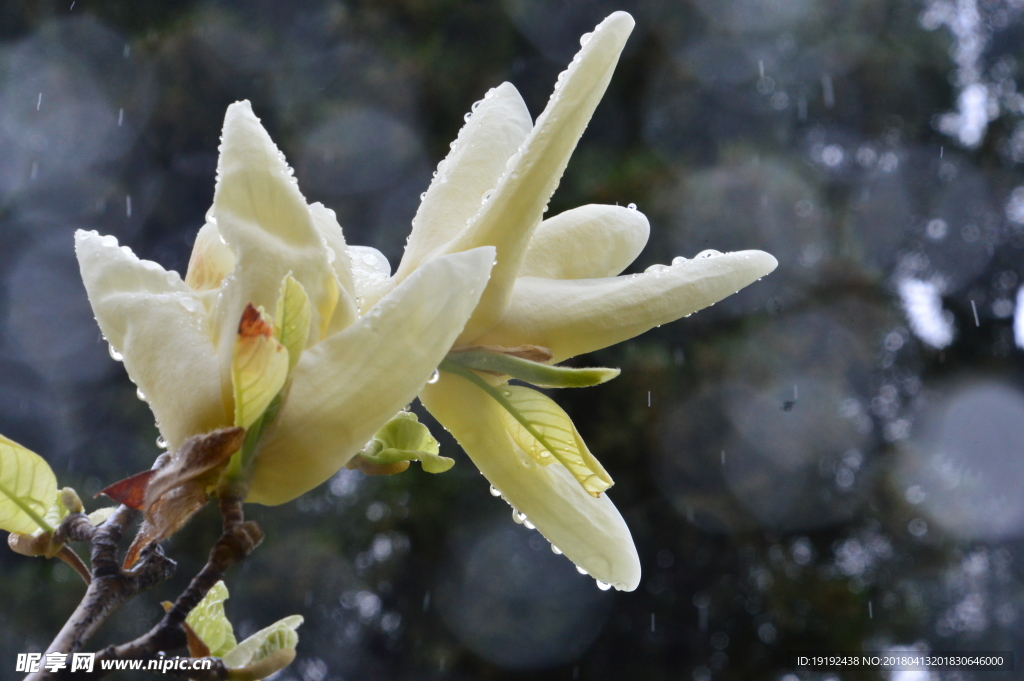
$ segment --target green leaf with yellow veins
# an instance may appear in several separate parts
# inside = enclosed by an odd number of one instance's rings
[[[590,495],[596,497],[613,485],[612,479],[597,460],[589,451],[570,418],[555,402],[540,392],[525,387],[505,385],[492,388],[502,397],[499,401],[505,409],[501,413],[502,420],[508,433],[520,448],[541,465],[547,465],[556,460],[566,467]]]
[[[288,375],[289,365],[289,351],[275,338],[272,325],[265,320],[258,310],[250,304],[246,309],[239,324],[238,333],[233,351],[231,373],[235,405],[235,425],[242,428],[248,428],[262,416],[264,412],[283,387]]]
[[[208,647],[212,656],[221,657],[236,647],[236,641],[231,623],[227,618],[224,609],[224,602],[230,596],[224,581],[218,581],[209,591],[203,599],[186,618],[186,622],[199,637]]]
[[[242,669],[253,666],[283,650],[294,650],[298,641],[298,637],[295,631],[303,622],[303,616],[294,615],[285,618],[254,634],[246,639],[229,652],[222,656],[225,665],[232,669]],[[273,673],[286,666],[287,663],[267,673]]]
[[[43,458],[9,439],[0,436],[0,529],[14,533],[29,534],[37,530],[52,532],[54,527],[43,518],[50,510],[57,494],[57,483],[53,471]]]
[[[454,464],[454,460],[447,457],[439,456],[439,443],[430,433],[428,428],[419,422],[415,414],[403,410],[397,414],[375,434],[371,444],[359,453],[363,458],[375,464],[384,465],[407,461],[419,460],[423,469],[430,473],[441,473],[450,469]]]
[[[308,339],[311,316],[311,309],[308,296],[300,283],[289,273],[282,282],[276,309],[277,322],[275,330],[275,338],[287,349],[289,357],[289,371],[297,364]]]

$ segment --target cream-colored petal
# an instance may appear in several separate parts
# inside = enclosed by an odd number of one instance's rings
[[[649,224],[646,216],[634,209],[607,205],[585,205],[562,213],[544,221],[538,226],[531,239],[518,276],[526,276],[553,279],[584,279],[617,276],[640,254],[649,237]]]
[[[338,300],[339,288],[324,243],[287,164],[246,100],[228,106],[223,129],[212,217],[221,235],[237,258],[236,267],[223,283],[217,305],[215,336],[222,367],[222,388],[226,400],[230,400],[230,358],[236,329],[246,305],[261,306],[273,316],[281,281],[290,271],[309,295],[312,311],[309,345],[320,340]]]
[[[517,280],[512,303],[506,315],[497,326],[477,340],[478,344],[511,347],[526,344],[543,346],[552,349],[555,362],[612,345],[636,336],[653,327],[673,321],[715,303],[773,271],[778,264],[774,257],[761,251],[743,251],[678,262],[671,266],[656,266],[643,274],[586,280],[558,280],[524,277]]]
[[[143,393],[156,418],[161,433],[173,450],[189,436],[229,425],[231,419],[224,409],[221,397],[220,372],[205,310],[198,297],[175,272],[168,272],[155,263],[139,259],[125,248],[119,248],[116,238],[78,230],[76,234],[76,251],[89,300],[104,336],[121,355],[128,374]]]
[[[395,281],[391,276],[391,269],[387,258],[375,248],[363,246],[348,246],[348,253],[352,271],[357,303],[360,314],[364,313],[370,309],[394,287]]]
[[[565,467],[556,463],[542,467],[524,454],[519,454],[503,425],[497,403],[466,379],[443,372],[438,383],[427,385],[420,396],[422,403],[455,437],[486,478],[515,509],[525,514],[538,531],[571,560],[595,578],[626,591],[634,590],[640,581],[640,563],[627,526],[606,493],[597,498],[589,495]]]
[[[280,413],[257,452],[249,501],[271,505],[284,503],[322,483],[340,469],[394,414],[408,404],[431,376],[474,309],[485,286],[494,258],[493,248],[481,248],[432,260],[421,267],[354,324],[305,352],[292,375],[290,391]]]
[[[318,203],[312,203],[309,208],[314,224],[328,248],[328,259],[333,269],[339,288],[339,299],[329,323],[326,335],[332,335],[350,325],[359,315],[356,303],[356,291],[352,271],[352,266],[343,233],[334,211]]]
[[[497,248],[498,258],[490,281],[479,306],[459,339],[459,343],[469,343],[500,322],[511,300],[512,288],[532,233],[539,223],[575,147],[610,80],[620,53],[634,25],[633,17],[623,12],[615,12],[599,25],[565,72],[561,75],[547,106],[520,151],[509,160],[509,168],[498,183],[491,197],[459,235],[443,248],[443,252],[453,252],[490,244]]]
[[[532,119],[519,93],[512,84],[506,82],[488,92],[461,130],[450,153],[440,164],[413,221],[413,229],[395,278],[400,282],[427,258],[430,253],[452,239],[480,209],[484,193],[494,188],[506,169],[508,160],[517,150],[532,129]]]
[[[218,289],[225,277],[229,274],[236,264],[235,255],[222,238],[215,224],[208,220],[198,232],[191,255],[185,279],[186,283],[195,291],[202,292]]]

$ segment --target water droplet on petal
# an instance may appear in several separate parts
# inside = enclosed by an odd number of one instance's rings
[[[605,591],[609,590],[611,587],[611,585],[607,583],[603,582],[599,580],[595,580],[597,585],[600,590]]]
[[[423,192],[420,196],[420,200],[421,202],[424,201],[427,195],[427,192]]]
[[[650,273],[654,273],[663,272],[669,270],[670,268],[669,266],[661,264],[655,264],[645,269],[645,274]]]
[[[583,34],[580,38],[580,42],[581,46],[586,45],[590,40],[593,34],[589,32]]]
[[[536,528],[534,524],[529,521],[529,520],[524,518],[523,524],[526,529],[531,530],[535,530]]]
[[[438,382],[439,378],[440,378],[439,373],[436,369],[427,382],[430,384],[434,384]]]
[[[158,436],[156,440],[156,444],[159,448],[164,449],[168,449],[168,444],[166,440],[162,436]]]
[[[108,351],[110,356],[114,361],[121,362],[123,359],[123,355],[116,350],[112,345],[108,345]]]
[[[526,515],[513,508],[512,513],[512,517],[514,522],[518,524],[523,524],[527,518]]]
[[[145,401],[146,397],[141,388],[137,388],[137,392],[136,392],[138,400]]]
[[[562,555],[562,551],[556,546],[553,544],[551,544],[551,549],[554,554],[558,555]]]
[[[577,571],[582,575],[586,575],[589,573],[585,569],[579,566],[576,566]]]
[[[682,256],[677,256],[672,259],[672,265],[675,266],[682,264],[688,261],[688,259]]]
[[[497,488],[492,485],[491,485],[489,489],[491,495],[495,497],[500,497],[501,493]]]
[[[468,123],[472,116],[472,112],[467,112],[464,117],[464,121]]]
[[[722,255],[719,251],[712,249],[707,249],[697,254],[694,259],[706,259],[711,258]]]
[[[627,207],[628,209],[632,211],[636,211],[638,206],[634,203],[629,203]]]

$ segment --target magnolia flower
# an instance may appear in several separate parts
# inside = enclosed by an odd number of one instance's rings
[[[575,146],[605,90],[633,24],[631,16],[618,11],[581,39],[582,48],[559,80],[545,110],[534,124],[517,90],[508,82],[490,91],[474,108],[422,201],[403,259],[395,275],[377,286],[376,295],[400,288],[434,263],[470,249],[493,246],[498,258],[480,302],[456,342],[439,378],[419,393],[424,406],[452,433],[497,492],[512,505],[519,521],[530,523],[581,569],[601,582],[627,591],[637,587],[640,575],[639,560],[627,526],[606,493],[612,481],[588,451],[566,415],[541,393],[505,383],[518,361],[539,386],[546,382],[537,365],[521,359],[558,361],[612,345],[708,306],[771,272],[777,264],[773,256],[756,250],[725,254],[708,251],[691,260],[676,257],[671,266],[657,265],[640,275],[617,276],[639,253],[648,239],[648,220],[632,207],[584,206],[542,221],[542,215]],[[617,374],[607,369],[592,376],[591,385]]]
[[[348,247],[333,212],[317,203],[307,205],[286,163],[246,101],[230,105],[225,118],[213,205],[197,237],[185,279],[151,261],[141,260],[113,237],[77,231],[76,249],[87,293],[101,330],[154,413],[163,441],[175,452],[192,436],[234,425],[251,429],[277,394],[282,397],[275,418],[261,432],[253,460],[248,501],[269,504],[285,503],[328,479],[356,453],[384,423],[414,398],[452,345],[479,300],[494,260],[493,247],[473,248],[434,259],[359,313],[359,290],[370,290],[379,282],[375,264],[383,257],[372,249]],[[292,314],[280,309],[287,301],[298,301]],[[246,400],[235,399],[241,389]]]

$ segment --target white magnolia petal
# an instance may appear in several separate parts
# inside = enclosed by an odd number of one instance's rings
[[[760,251],[742,251],[686,261],[642,274],[587,280],[558,280],[524,277],[517,280],[512,303],[506,315],[497,326],[477,340],[479,344],[512,347],[524,344],[538,345],[552,349],[555,362],[612,345],[636,336],[656,326],[673,321],[715,303],[773,271],[777,265],[775,257]]]
[[[532,125],[530,114],[518,91],[511,83],[506,82],[489,92],[472,113],[471,117],[461,130],[450,153],[441,164],[414,218],[412,232],[396,275],[397,281],[401,281],[433,251],[452,239],[480,209],[484,193],[495,188],[507,166],[507,162],[530,132]]]
[[[447,253],[485,245],[497,247],[498,259],[480,306],[468,323],[458,342],[467,344],[497,324],[508,308],[514,282],[533,231],[539,223],[575,147],[610,80],[620,53],[634,25],[633,17],[623,12],[615,12],[601,23],[560,78],[548,103],[522,148],[509,162],[509,170],[503,175],[492,196],[461,233],[443,249]]]
[[[339,299],[329,323],[326,335],[332,335],[350,325],[359,315],[356,303],[356,291],[352,271],[352,266],[343,233],[334,211],[318,203],[312,203],[309,208],[314,224],[328,248],[328,259],[333,269],[339,288]]]
[[[348,246],[348,253],[351,266],[358,308],[361,314],[369,310],[394,287],[395,281],[390,277],[391,273],[390,265],[387,259],[381,252],[374,248],[365,246]]]
[[[309,295],[312,311],[309,345],[319,341],[338,300],[339,289],[322,240],[305,201],[283,157],[247,102],[243,101],[229,106],[225,117],[212,215],[222,236],[237,258],[237,265],[222,285],[218,303],[215,331],[222,370],[222,390],[230,397],[230,359],[236,328],[247,304],[263,308],[274,317],[280,282],[290,271]]]
[[[178,447],[187,437],[228,425],[230,421],[222,401],[220,372],[205,310],[198,297],[175,272],[168,272],[155,263],[139,259],[127,249],[119,249],[116,238],[78,230],[76,234],[76,250],[85,287],[100,328],[110,344],[120,353],[129,376],[143,393],[156,418],[161,433],[172,449]]]
[[[502,423],[498,404],[470,382],[456,375],[442,373],[439,381],[426,387],[420,396],[425,407],[449,430],[487,479],[515,509],[525,514],[538,531],[571,560],[595,578],[622,590],[631,591],[639,584],[641,570],[639,559],[628,528],[606,493],[596,498],[588,493],[564,466],[556,463],[541,467],[524,454],[520,457]]]
[[[562,213],[541,223],[531,239],[518,276],[525,276],[555,279],[583,279],[609,277],[621,273],[640,253],[648,240],[649,224],[646,216],[634,209],[607,205],[585,205]]]
[[[218,289],[224,279],[232,270],[236,263],[235,255],[222,238],[215,224],[207,221],[197,234],[186,273],[185,282],[194,290],[200,292]]]
[[[340,469],[388,419],[410,402],[421,389],[450,348],[477,303],[486,283],[494,258],[493,248],[481,248],[432,260],[421,267],[350,327],[306,351],[293,372],[291,387],[278,418],[266,435],[257,453],[249,501],[271,505],[284,503],[322,483]]]

